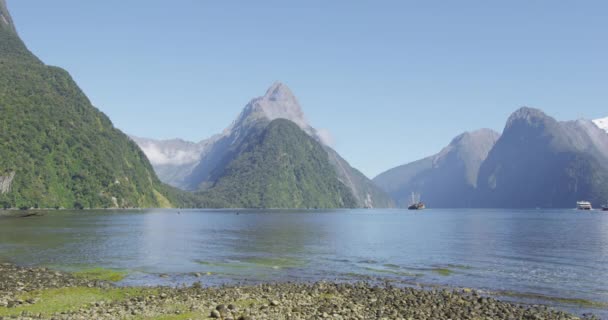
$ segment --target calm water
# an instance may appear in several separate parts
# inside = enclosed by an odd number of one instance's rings
[[[330,280],[347,281],[388,279],[402,285],[435,285],[481,289],[491,292],[505,292],[531,295],[526,297],[509,295],[508,299],[530,303],[538,301],[580,313],[591,312],[608,317],[606,309],[574,306],[562,301],[536,299],[535,295],[558,298],[581,299],[608,304],[608,214],[599,212],[585,213],[572,210],[427,210],[423,212],[392,210],[318,211],[206,211],[150,210],[127,212],[49,212],[46,216],[29,218],[0,218],[0,259],[24,265],[41,265],[70,270],[97,266],[129,270],[130,276],[122,283],[126,285],[174,285],[199,281],[208,284],[266,281],[303,281]],[[204,274],[201,278],[193,277],[192,272]]]

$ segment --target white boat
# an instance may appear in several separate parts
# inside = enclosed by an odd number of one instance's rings
[[[577,204],[577,209],[580,210],[593,210],[591,203],[587,201],[578,201]]]

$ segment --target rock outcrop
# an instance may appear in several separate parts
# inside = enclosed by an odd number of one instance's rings
[[[12,183],[14,179],[15,175],[15,172],[8,172],[10,173],[0,176],[0,194],[5,194],[10,192],[11,190]]]

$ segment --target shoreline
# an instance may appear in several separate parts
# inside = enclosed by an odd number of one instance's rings
[[[217,210],[221,210],[264,211],[262,210],[278,211],[282,210],[289,211],[338,211],[361,210],[375,210],[398,211],[407,211],[408,207],[366,208],[362,207],[358,208],[243,208],[221,207],[172,207],[168,208],[156,207],[143,208],[145,207],[135,207],[131,208],[84,208],[80,209],[72,208],[29,208],[25,209],[15,208],[0,208],[0,215],[3,212],[34,212],[38,211],[45,212],[63,212],[68,211],[72,212],[89,211],[131,211],[154,210],[207,210],[212,211]],[[425,211],[432,210],[518,210],[527,211],[550,210],[570,210],[580,212],[586,212],[603,211],[602,207],[593,208],[589,210],[582,210],[570,207],[562,208],[540,208],[536,207],[524,208],[492,208],[472,207],[468,208],[460,207],[454,208],[433,207],[424,209]]]
[[[216,287],[204,287],[199,283],[186,287],[118,287],[94,274],[66,273],[45,268],[16,266],[8,263],[0,263],[0,320],[11,319],[219,319],[227,320],[280,319],[492,319],[582,319],[579,316],[537,305],[529,306],[501,301],[481,295],[475,290],[422,289],[394,287],[389,284],[375,285],[368,283],[335,283],[329,282],[307,283],[273,283],[254,285],[236,285]],[[590,315],[583,319],[600,319]]]

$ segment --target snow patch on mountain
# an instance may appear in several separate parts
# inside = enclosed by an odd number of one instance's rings
[[[604,130],[608,133],[608,117],[605,118],[593,120],[594,123],[600,128]]]

